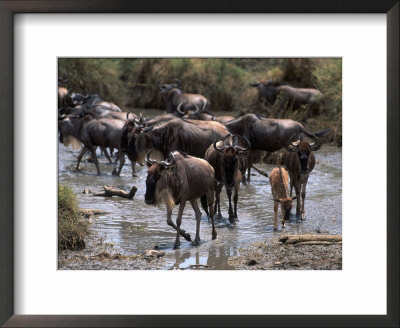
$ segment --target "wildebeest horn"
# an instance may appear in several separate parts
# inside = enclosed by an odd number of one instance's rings
[[[185,112],[181,111],[180,108],[182,104],[183,103],[180,103],[177,108],[177,112],[181,115],[183,115],[181,116],[185,115]]]
[[[309,145],[309,149],[312,151],[315,151],[319,149],[320,147],[320,143],[319,145],[318,139],[314,134],[313,136],[314,142]]]
[[[62,120],[68,115],[64,114],[59,114],[58,117],[59,120]]]
[[[239,138],[236,134],[234,137],[233,146],[236,151],[247,151],[248,149],[249,148],[244,148],[238,145],[238,142]]]
[[[154,164],[155,163],[157,162],[155,160],[151,160],[150,157],[149,157],[152,151],[150,151],[146,156],[145,160],[148,165],[150,166]]]
[[[154,127],[154,125],[150,126],[149,126],[143,129],[142,132],[143,133],[144,133],[153,129]]]
[[[289,151],[293,152],[297,151],[298,147],[298,144],[297,144],[292,141],[296,136],[296,134],[293,134],[289,139],[289,145],[285,148]]]
[[[214,149],[220,152],[223,152],[227,146],[225,144],[223,147],[219,148],[216,144],[218,140],[219,139],[216,139],[213,144]]]
[[[160,164],[161,165],[164,167],[168,167],[172,166],[175,162],[175,158],[172,152],[171,152],[167,161],[161,161]]]

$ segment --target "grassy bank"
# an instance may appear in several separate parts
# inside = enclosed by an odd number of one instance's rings
[[[59,184],[58,187],[58,249],[61,250],[67,249],[76,250],[85,248],[84,238],[88,235],[88,224],[80,215],[76,196],[71,188],[67,185]]]

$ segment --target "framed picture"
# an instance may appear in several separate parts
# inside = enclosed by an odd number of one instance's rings
[[[180,326],[330,326],[398,326],[398,175],[398,85],[399,1],[356,1],[338,5],[335,1],[301,3],[297,1],[207,3],[187,5],[183,1],[161,2],[131,2],[97,1],[79,4],[72,1],[0,1],[1,78],[0,99],[3,117],[0,142],[4,153],[1,159],[1,221],[0,322],[6,326],[137,326],[174,324]],[[278,71],[294,58],[301,58],[292,65],[304,66],[307,59],[319,58],[319,79],[327,78],[332,83],[332,74],[326,75],[328,61],[343,69],[343,268],[337,271],[301,271],[292,266],[285,271],[244,270],[227,272],[217,265],[215,270],[166,271],[162,270],[116,271],[100,265],[97,272],[86,266],[83,254],[79,263],[57,256],[57,225],[54,220],[57,197],[54,182],[75,182],[75,190],[84,188],[69,172],[74,154],[58,145],[56,117],[49,108],[55,107],[56,76],[60,77],[74,65],[81,65],[80,57],[90,63],[76,72],[93,72],[98,59],[106,67],[104,78],[113,71],[112,60],[125,69],[120,75],[122,82],[129,74],[138,75],[133,67],[158,65],[160,73],[163,65],[185,73],[183,81],[162,82],[161,88],[180,88],[185,81],[190,92],[213,94],[205,88],[196,88],[190,81],[191,67],[201,70],[201,62],[193,58],[207,58],[207,65],[223,67],[228,80],[226,65],[234,70],[239,66],[246,77],[279,79],[284,72]],[[198,270],[214,264],[202,261],[200,253],[198,258],[177,258],[173,268],[178,269],[185,261]],[[90,187],[96,186],[95,164],[84,164],[89,173],[84,176]],[[244,93],[230,101],[238,108],[248,101],[245,89],[237,85],[237,93]],[[133,108],[141,107],[147,97],[144,91],[139,98],[130,97]],[[85,79],[73,74],[67,77],[76,90]],[[126,166],[117,186],[131,181]],[[129,235],[114,238],[127,244],[137,242]],[[134,236],[146,236],[135,223],[126,229],[135,229]],[[148,107],[155,107],[160,99],[151,96]],[[261,74],[246,67],[269,67]],[[265,269],[255,261],[251,263],[247,259],[245,265]],[[278,115],[279,106],[266,107]],[[323,165],[335,165],[335,159],[330,158]],[[330,208],[324,207],[324,212],[331,221]],[[108,88],[103,94],[111,95],[118,92]],[[225,109],[230,104],[221,100],[218,104]],[[169,165],[177,159],[173,156],[164,162]],[[254,87],[271,83],[254,81]],[[282,264],[282,260],[274,259],[275,268]],[[113,248],[113,238],[104,241]],[[84,12],[103,14],[84,16]],[[139,210],[130,204],[129,211]],[[70,271],[74,266],[84,270]],[[157,73],[165,79],[173,77]],[[101,163],[101,171],[109,168]],[[179,103],[177,109],[187,110]],[[259,99],[264,101],[259,87]],[[169,239],[166,247],[173,248]],[[212,95],[214,102],[221,98]],[[252,206],[250,197],[245,203]],[[216,149],[224,145],[215,143]],[[143,58],[139,65],[134,61]]]

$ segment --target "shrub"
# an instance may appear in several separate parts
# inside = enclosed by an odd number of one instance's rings
[[[59,183],[58,188],[58,249],[61,250],[67,249],[76,250],[85,248],[84,238],[88,233],[88,223],[82,219],[80,215],[76,196],[71,187]]]

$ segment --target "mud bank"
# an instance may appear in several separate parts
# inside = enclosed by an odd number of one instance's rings
[[[320,245],[285,245],[279,242],[278,238],[273,238],[269,240],[257,242],[252,244],[248,247],[240,250],[241,255],[229,258],[228,263],[236,269],[253,270],[342,270],[342,244]]]

